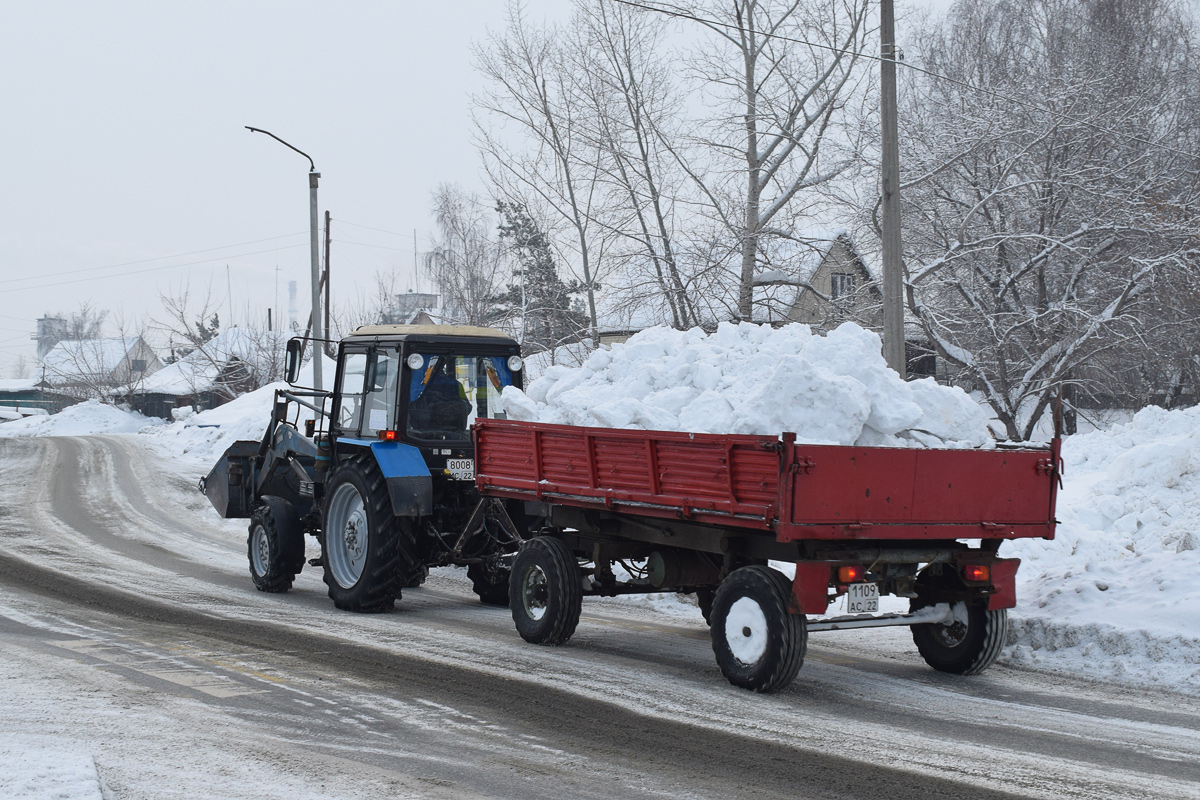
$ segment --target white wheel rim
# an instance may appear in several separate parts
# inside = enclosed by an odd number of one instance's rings
[[[754,666],[763,657],[767,646],[768,626],[766,617],[760,605],[750,597],[741,597],[732,604],[725,619],[724,627],[725,639],[733,656],[743,665]]]
[[[343,483],[335,492],[329,507],[328,526],[325,532],[325,554],[333,577],[342,588],[353,588],[361,578],[366,558],[369,534],[368,522],[363,501],[356,487],[349,483]]]
[[[250,550],[253,570],[257,576],[266,576],[270,561],[270,548],[268,538],[264,526],[260,524],[255,526],[252,532],[252,538]]]
[[[535,621],[540,621],[545,615],[548,596],[548,582],[544,571],[540,567],[535,565],[526,572],[522,584],[522,595],[523,607],[529,618]]]

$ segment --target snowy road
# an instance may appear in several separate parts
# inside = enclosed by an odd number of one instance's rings
[[[769,698],[734,690],[719,676],[700,617],[667,616],[625,601],[586,602],[577,636],[565,648],[535,648],[519,640],[506,611],[480,606],[459,573],[439,570],[421,590],[408,590],[394,613],[372,616],[338,613],[326,599],[318,571],[306,569],[288,596],[258,594],[246,576],[243,526],[216,519],[179,464],[163,464],[132,436],[0,440],[0,678],[7,699],[0,722],[0,760],[12,743],[94,763],[97,782],[110,797],[372,798],[377,797],[994,797],[1200,797],[1200,701],[999,668],[972,679],[952,679],[924,667],[903,630],[814,635],[804,668],[792,688]]]

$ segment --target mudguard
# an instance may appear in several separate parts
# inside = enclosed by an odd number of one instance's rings
[[[369,448],[386,482],[395,516],[417,517],[430,515],[433,511],[433,495],[432,478],[428,467],[418,448],[401,442],[386,442],[372,439],[345,438],[337,440],[339,445],[355,445]]]

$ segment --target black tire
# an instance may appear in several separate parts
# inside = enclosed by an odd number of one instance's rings
[[[411,574],[416,564],[413,526],[394,516],[384,479],[375,464],[367,456],[357,456],[345,462],[334,471],[327,484],[323,516],[325,528],[322,536],[324,577],[329,596],[338,608],[358,612],[379,612],[391,609],[401,594],[402,580]]]
[[[700,589],[695,592],[697,604],[701,612],[706,623],[711,627],[711,618],[715,594],[714,589]]]
[[[407,588],[418,588],[425,583],[429,572],[428,566],[421,563],[414,563],[411,570],[401,576],[400,584],[402,589]]]
[[[763,693],[775,692],[787,686],[795,677],[803,662],[808,642],[805,615],[789,613],[791,582],[781,573],[768,567],[755,565],[741,568],[730,574],[718,587],[713,603],[711,621],[712,646],[721,671],[733,685]]]
[[[964,604],[966,623],[958,620],[950,624],[920,624],[911,626],[913,639],[921,655],[930,666],[939,671],[961,675],[973,675],[982,672],[995,662],[1004,646],[1007,634],[1007,609],[988,610],[983,603]],[[919,599],[910,604],[911,612],[933,604],[933,600]]]
[[[580,617],[582,600],[582,578],[576,558],[561,540],[547,536],[541,536],[525,542],[515,558],[509,583],[509,603],[516,628],[524,640],[536,644],[560,645],[569,640],[576,628]]]
[[[467,576],[472,580],[472,587],[482,604],[501,607],[508,607],[510,603],[510,580],[511,570],[504,568],[489,570],[485,564],[470,564],[467,570]]]
[[[287,592],[291,588],[296,574],[300,573],[305,561],[303,533],[298,516],[291,505],[281,500],[275,500],[269,504],[260,505],[252,514],[248,530],[247,547],[250,574],[257,589],[264,592],[277,593]]]

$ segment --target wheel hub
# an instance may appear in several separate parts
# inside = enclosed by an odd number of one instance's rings
[[[534,620],[540,620],[545,614],[549,595],[546,574],[540,567],[534,566],[526,572],[521,583],[523,607],[527,615]]]
[[[743,665],[752,666],[758,663],[766,651],[767,646],[768,626],[765,613],[756,601],[748,597],[741,597],[732,604],[725,620],[725,639],[733,656]]]

